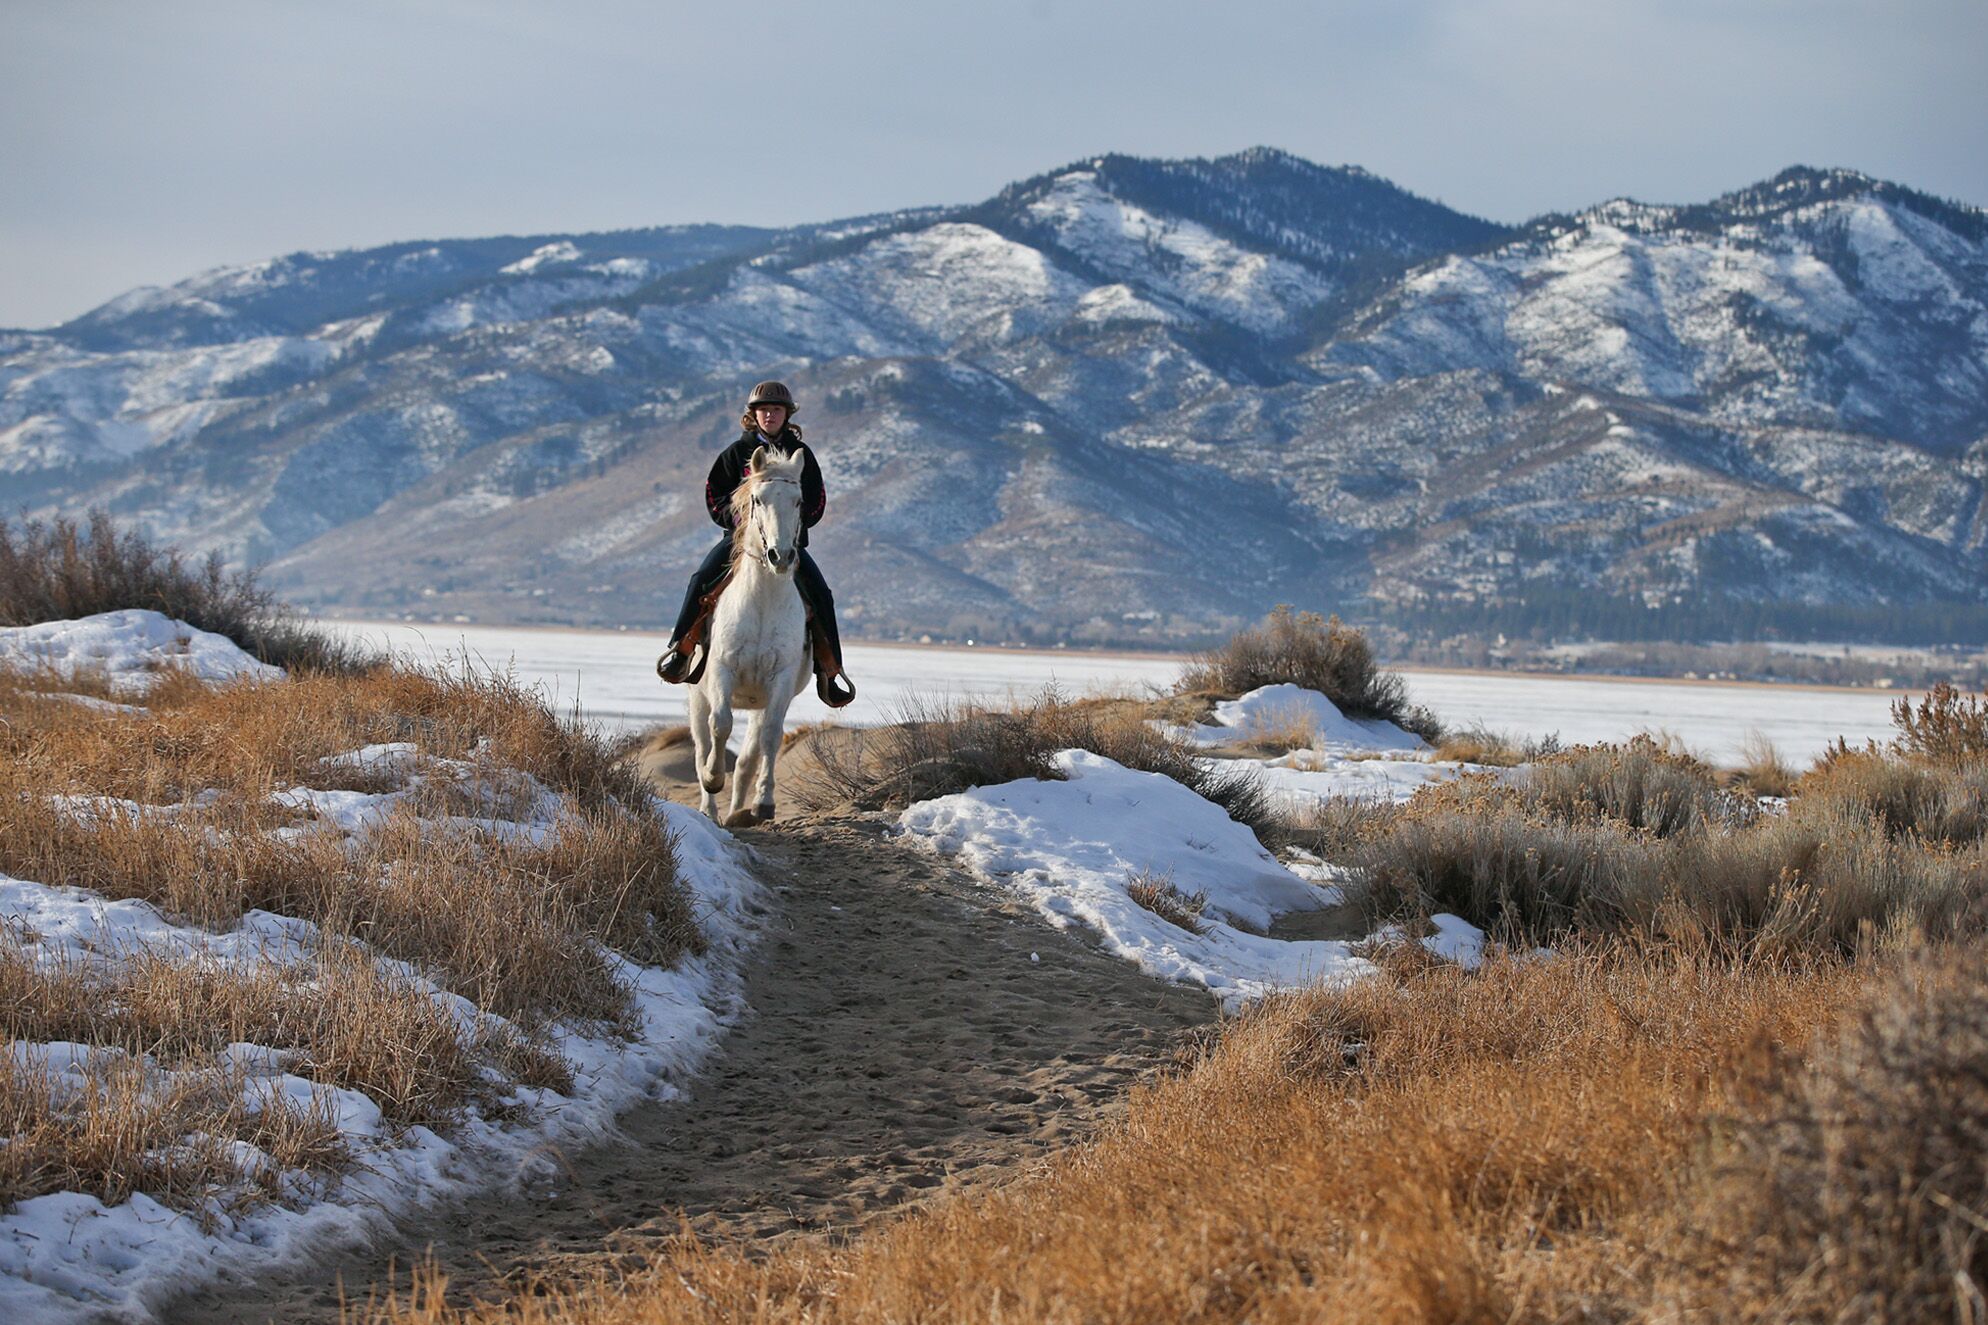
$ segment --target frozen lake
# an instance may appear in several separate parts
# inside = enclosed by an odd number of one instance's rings
[[[1666,731],[1714,762],[1733,762],[1749,733],[1758,731],[1799,768],[1840,734],[1855,744],[1891,735],[1889,708],[1898,693],[1800,687],[1403,670],[1412,697],[1453,727],[1478,723],[1531,739],[1556,732],[1566,744],[1622,739],[1641,731]],[[593,630],[327,621],[327,628],[432,666],[467,657],[478,667],[513,670],[520,679],[542,686],[560,712],[577,707],[584,717],[611,731],[685,721],[684,689],[659,683],[653,669],[663,639],[656,634]],[[1169,656],[849,644],[846,662],[860,690],[857,702],[833,717],[852,726],[891,721],[908,699],[1027,697],[1053,682],[1068,696],[1106,692],[1135,694],[1172,685],[1182,659]],[[789,711],[793,721],[817,721],[832,715],[810,692]]]

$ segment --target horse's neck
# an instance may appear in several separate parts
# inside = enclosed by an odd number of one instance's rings
[[[739,595],[741,610],[761,610],[785,605],[784,593],[798,603],[798,589],[791,574],[784,576],[775,573],[767,567],[760,556],[748,553],[741,547],[733,563],[730,591]]]

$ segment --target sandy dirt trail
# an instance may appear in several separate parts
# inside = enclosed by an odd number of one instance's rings
[[[564,1180],[424,1216],[384,1244],[283,1281],[226,1287],[182,1299],[168,1321],[336,1321],[341,1300],[359,1300],[430,1251],[451,1282],[450,1300],[496,1297],[531,1274],[561,1275],[675,1233],[680,1211],[705,1236],[759,1241],[814,1230],[854,1231],[920,1198],[1014,1175],[1026,1161],[1085,1136],[1119,1107],[1131,1082],[1171,1060],[1185,1033],[1216,1016],[1206,992],[1157,983],[1070,933],[1054,930],[986,884],[921,851],[888,839],[888,816],[847,813],[791,820],[742,833],[776,905],[747,969],[748,1012],[680,1100],[642,1106],[623,1118],[621,1139],[560,1160]],[[674,799],[692,798],[681,777],[666,782]],[[652,777],[688,772],[661,766]]]

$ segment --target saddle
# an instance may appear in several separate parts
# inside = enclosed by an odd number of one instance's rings
[[[833,647],[811,608],[806,608],[806,621],[818,697],[830,708],[843,708],[856,699],[856,688],[843,673],[842,659]],[[690,628],[678,643],[678,652],[692,660],[680,683],[694,686],[701,678],[709,657],[704,638],[714,607],[732,578],[729,569],[713,588],[699,599],[698,611]]]

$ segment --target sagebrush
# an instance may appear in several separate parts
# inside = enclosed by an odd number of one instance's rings
[[[1337,618],[1280,605],[1259,623],[1236,633],[1226,644],[1199,655],[1184,671],[1177,688],[1180,692],[1238,696],[1261,687],[1289,683],[1322,693],[1349,717],[1384,719],[1439,745],[1443,735],[1441,724],[1427,709],[1409,704],[1401,676],[1378,668],[1365,634]]]
[[[137,530],[119,528],[107,511],[93,510],[82,524],[70,519],[0,521],[0,627],[80,618],[122,609],[148,609],[227,637],[264,662],[292,669],[353,673],[375,666],[380,661],[355,644],[340,641],[311,626],[259,585],[253,570],[227,571],[218,553],[192,564],[177,550],[155,544]]]

